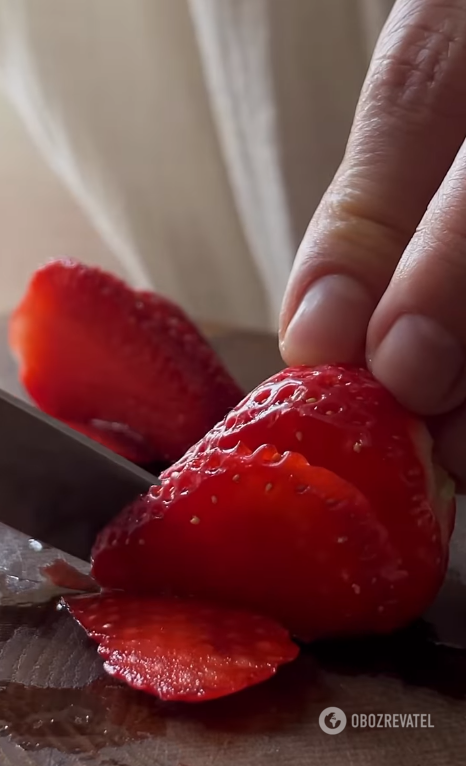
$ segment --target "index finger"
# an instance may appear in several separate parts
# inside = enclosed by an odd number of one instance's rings
[[[297,256],[283,304],[280,333],[282,353],[288,364],[313,364],[326,361],[354,361],[363,354],[367,327],[371,315],[388,284],[398,261],[455,156],[466,134],[466,0],[398,0],[378,42],[360,99],[345,156],[336,176],[310,224]]]

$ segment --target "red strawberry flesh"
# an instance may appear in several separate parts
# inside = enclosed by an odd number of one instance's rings
[[[179,470],[185,459],[215,447],[228,450],[241,441],[253,450],[265,442],[273,444],[279,452],[290,450],[302,453],[311,465],[326,467],[358,488],[368,500],[382,522],[389,527],[391,536],[402,551],[409,553],[412,541],[408,530],[417,526],[434,535],[439,522],[444,542],[442,559],[445,563],[454,519],[454,486],[445,474],[439,475],[432,462],[432,441],[423,422],[406,411],[393,397],[367,370],[341,365],[325,365],[317,368],[302,367],[288,368],[269,379],[255,389],[175,465],[164,474]]]
[[[128,596],[123,594],[104,594],[91,596],[67,597],[62,601],[92,639],[99,643],[99,652],[104,659],[107,672],[136,688],[153,694],[164,700],[192,702],[206,701],[236,692],[274,676],[279,665],[289,662],[297,656],[299,649],[290,639],[288,632],[272,620],[244,611],[233,610],[202,602]]]
[[[440,501],[422,424],[406,412],[366,371],[343,367],[325,367],[316,369],[298,368],[284,371],[256,389],[177,464],[163,473],[162,488],[153,488],[147,496],[125,511],[95,542],[92,573],[103,586],[145,592],[187,594],[243,605],[274,616],[302,639],[311,639],[335,635],[390,631],[419,616],[435,597],[445,574],[454,509],[452,490]],[[302,454],[286,454],[290,447]],[[274,447],[260,447],[268,440]]]
[[[142,462],[176,460],[238,401],[242,394],[213,351],[182,310],[169,301],[152,293],[132,290],[120,280],[98,269],[70,261],[55,261],[36,271],[22,301],[12,316],[10,324],[10,344],[20,361],[20,377],[30,395],[42,410],[80,430],[129,458]]]
[[[116,587],[135,592],[169,592],[185,595],[191,594],[257,609],[276,618],[303,639],[390,629],[401,619],[408,619],[412,604],[412,583],[386,531],[362,494],[352,485],[323,468],[311,467],[302,456],[290,453],[281,456],[271,447],[262,447],[253,454],[241,446],[230,452],[215,450],[202,456],[202,464],[187,464],[178,478],[173,478],[131,507],[97,541],[92,574],[105,587]],[[438,540],[434,552],[438,556],[441,550]]]

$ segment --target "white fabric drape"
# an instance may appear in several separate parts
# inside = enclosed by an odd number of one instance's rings
[[[356,101],[375,39],[392,2],[387,0],[0,0],[0,71],[6,91],[45,160],[32,162],[35,188],[40,187],[40,166],[46,188],[49,183],[47,163],[61,180],[69,216],[78,223],[70,227],[71,254],[95,241],[80,257],[111,267],[112,259],[134,284],[153,287],[175,299],[198,320],[255,329],[273,329],[297,244],[307,222],[341,158]],[[50,205],[42,232],[36,224],[31,242],[24,230],[16,238],[29,257],[19,259],[21,270],[34,268],[39,257],[60,255],[50,234],[61,207]],[[30,195],[19,193],[29,183],[23,162],[17,177],[9,163],[14,202],[0,198],[0,230],[29,217]],[[14,231],[0,238],[0,278],[15,279]],[[0,107],[0,180],[9,150],[8,141],[2,142],[2,111]],[[68,198],[69,190],[84,211],[92,227]]]

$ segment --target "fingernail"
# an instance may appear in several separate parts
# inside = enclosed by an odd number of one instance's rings
[[[374,301],[365,287],[354,279],[346,275],[330,275],[321,278],[311,285],[301,302],[285,333],[281,346],[282,355],[289,365],[352,361],[363,352],[368,323],[374,308]]]
[[[408,408],[424,414],[437,414],[456,406],[464,367],[464,352],[459,342],[434,320],[420,315],[406,315],[400,316],[369,359],[369,364],[374,375]]]

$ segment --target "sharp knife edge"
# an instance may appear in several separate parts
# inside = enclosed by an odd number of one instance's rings
[[[158,481],[156,477],[19,399],[0,390],[0,521],[43,542],[83,559],[88,559],[92,544],[99,530],[129,502]]]

